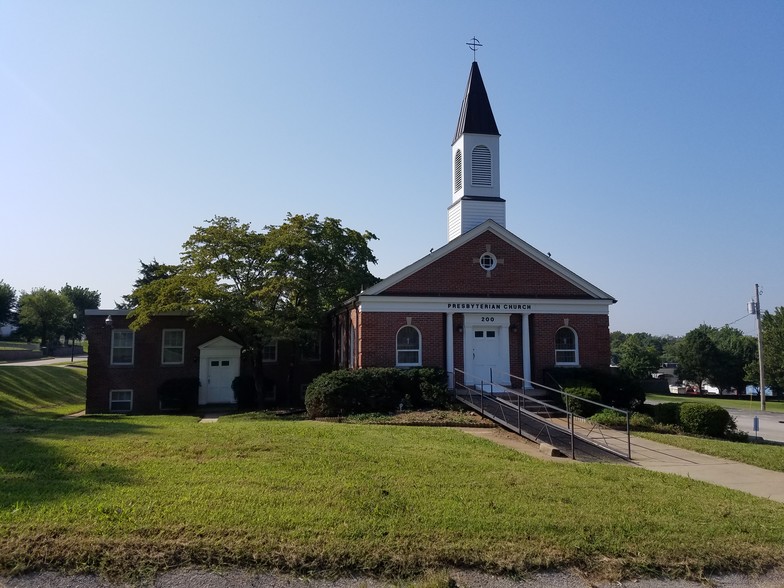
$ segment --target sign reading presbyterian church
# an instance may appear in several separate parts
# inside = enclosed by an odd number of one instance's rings
[[[477,302],[463,302],[459,303],[455,302],[446,304],[447,310],[472,310],[483,311],[488,310],[511,311],[532,310],[532,305],[525,303],[515,303],[505,302],[499,303]]]

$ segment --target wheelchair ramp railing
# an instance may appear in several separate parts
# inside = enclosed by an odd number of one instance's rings
[[[461,370],[454,370],[454,395],[457,400],[505,428],[535,442],[549,444],[575,459],[591,461],[604,461],[615,458],[631,460],[631,440],[629,428],[629,416],[627,412],[577,397],[564,391],[531,382],[521,381],[521,387],[514,387],[472,376]],[[618,411],[626,417],[626,432],[607,428],[575,415],[568,408],[572,404],[570,398]],[[548,398],[551,394],[563,400],[564,406],[557,405]],[[506,380],[511,382],[513,377],[505,373]]]

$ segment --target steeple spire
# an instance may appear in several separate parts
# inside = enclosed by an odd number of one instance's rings
[[[473,60],[452,146],[452,204],[448,210],[448,236],[451,240],[489,219],[504,227],[506,218],[505,201],[500,195],[499,143],[500,136],[477,62]]]
[[[459,139],[461,135],[467,133],[500,136],[479,68],[475,60],[472,64],[455,134],[453,144]]]

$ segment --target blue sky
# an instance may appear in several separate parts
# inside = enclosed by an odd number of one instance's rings
[[[383,278],[446,243],[446,210],[450,202],[450,147],[472,58],[466,43],[474,35],[484,44],[477,56],[501,134],[501,195],[507,199],[507,228],[619,300],[609,313],[612,330],[680,335],[704,322],[718,327],[742,317],[757,282],[763,286],[762,308],[784,307],[784,233],[784,3],[759,1],[553,2],[451,0],[442,2],[78,1],[0,0],[0,278],[19,290],[77,284],[101,291],[103,307],[113,307],[137,277],[140,260],[174,262],[193,227],[216,215],[231,215],[258,228],[282,222],[288,211],[341,218],[346,226],[377,233],[375,273]],[[753,334],[754,322],[749,316],[734,325]]]

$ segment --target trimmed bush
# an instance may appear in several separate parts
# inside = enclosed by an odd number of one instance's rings
[[[653,417],[642,413],[633,413],[630,418],[630,427],[635,430],[658,430],[657,424]]]
[[[625,416],[615,411],[608,409],[604,409],[590,417],[590,421],[609,428],[626,429],[626,420]]]
[[[176,378],[164,381],[158,388],[158,397],[161,410],[172,411],[188,411],[195,410],[198,405],[198,401],[199,379],[194,377],[187,377],[185,378]]]
[[[564,403],[567,409],[578,416],[585,417],[589,417],[600,411],[601,407],[591,402],[586,402],[581,399],[583,399],[595,402],[602,402],[602,397],[597,389],[589,387],[569,387],[563,391],[578,397],[564,396]]]
[[[239,409],[245,410],[255,408],[256,406],[256,400],[255,377],[247,375],[241,375],[234,378],[231,385]]]
[[[691,434],[721,438],[736,430],[735,421],[725,409],[719,406],[693,402],[683,402],[680,407],[680,424],[684,431]]]
[[[416,408],[435,407],[443,407],[448,401],[445,372],[439,369],[429,368],[400,369],[395,368],[365,368],[356,370],[339,370],[323,374],[314,379],[306,390],[305,404],[308,414],[311,418],[336,416],[365,413],[387,413],[396,409],[402,404]]]
[[[669,402],[653,405],[652,405],[650,414],[657,423],[676,426],[680,424],[680,413],[681,403]]]

